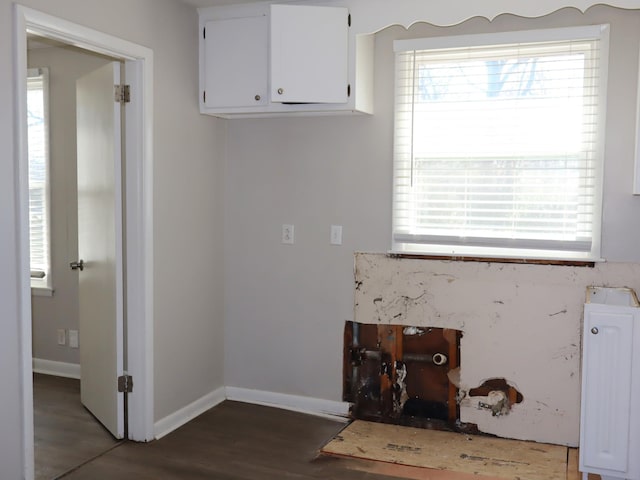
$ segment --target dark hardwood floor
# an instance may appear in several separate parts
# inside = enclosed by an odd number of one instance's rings
[[[148,443],[116,442],[81,405],[79,399],[79,381],[36,375],[35,379],[36,467],[38,480],[64,479],[72,480],[293,480],[333,479],[354,480],[391,480],[400,478],[426,480],[469,480],[477,476],[446,471],[419,469],[378,462],[318,455],[320,448],[343,429],[344,423],[294,412],[260,406],[227,401],[208,411],[160,440]],[[579,479],[576,453],[574,465],[568,472],[567,480]]]
[[[127,442],[65,476],[64,480],[105,480],[110,479],[129,480],[202,480],[206,479],[235,480],[257,479],[262,480],[309,479],[381,480],[395,478],[348,469],[346,462],[328,457],[316,458],[320,448],[344,427],[343,423],[299,413],[260,406],[226,401],[161,439],[147,444]]]
[[[64,479],[69,480],[128,480],[188,480],[215,479],[226,480],[339,479],[352,480],[370,479],[382,480],[390,477],[351,470],[347,462],[328,457],[316,458],[321,447],[345,426],[342,422],[278,409],[227,401],[210,410],[162,439],[150,443],[118,442],[102,427],[80,403],[79,380],[34,374],[34,407],[36,480]]]
[[[80,384],[79,380],[39,374],[34,374],[34,410],[35,476],[36,480],[52,480],[80,464],[106,451],[118,443],[80,403]]]

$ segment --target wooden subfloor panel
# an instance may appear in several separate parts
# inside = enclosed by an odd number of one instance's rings
[[[462,473],[484,477],[519,480],[565,480],[567,473],[567,447],[487,437],[466,435],[457,433],[420,429],[361,421],[355,421],[345,429],[322,449],[323,453],[431,469]]]

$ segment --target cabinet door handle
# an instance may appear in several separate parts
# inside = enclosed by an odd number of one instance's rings
[[[254,99],[257,101],[260,101],[261,97],[260,95],[255,95]]]
[[[592,329],[591,327],[591,333],[594,334],[594,335],[599,333],[599,329],[597,327],[593,327]]]
[[[278,88],[277,92],[280,96],[281,95],[284,93],[284,89],[282,88]]]

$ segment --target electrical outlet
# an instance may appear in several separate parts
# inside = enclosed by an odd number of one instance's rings
[[[69,347],[72,348],[79,348],[79,335],[78,330],[69,330]]]
[[[282,227],[282,243],[285,244],[294,244],[295,239],[294,236],[294,225],[288,224],[283,224]]]
[[[57,343],[62,346],[66,345],[66,330],[64,329],[58,329],[57,332]]]

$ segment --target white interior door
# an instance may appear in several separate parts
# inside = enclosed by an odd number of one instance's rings
[[[81,402],[117,439],[124,437],[124,398],[117,388],[118,379],[123,373],[123,300],[121,154],[121,107],[114,97],[114,85],[120,84],[120,63],[113,62],[77,80],[78,226],[79,259],[83,261],[83,270],[79,272],[79,314],[81,381]]]

